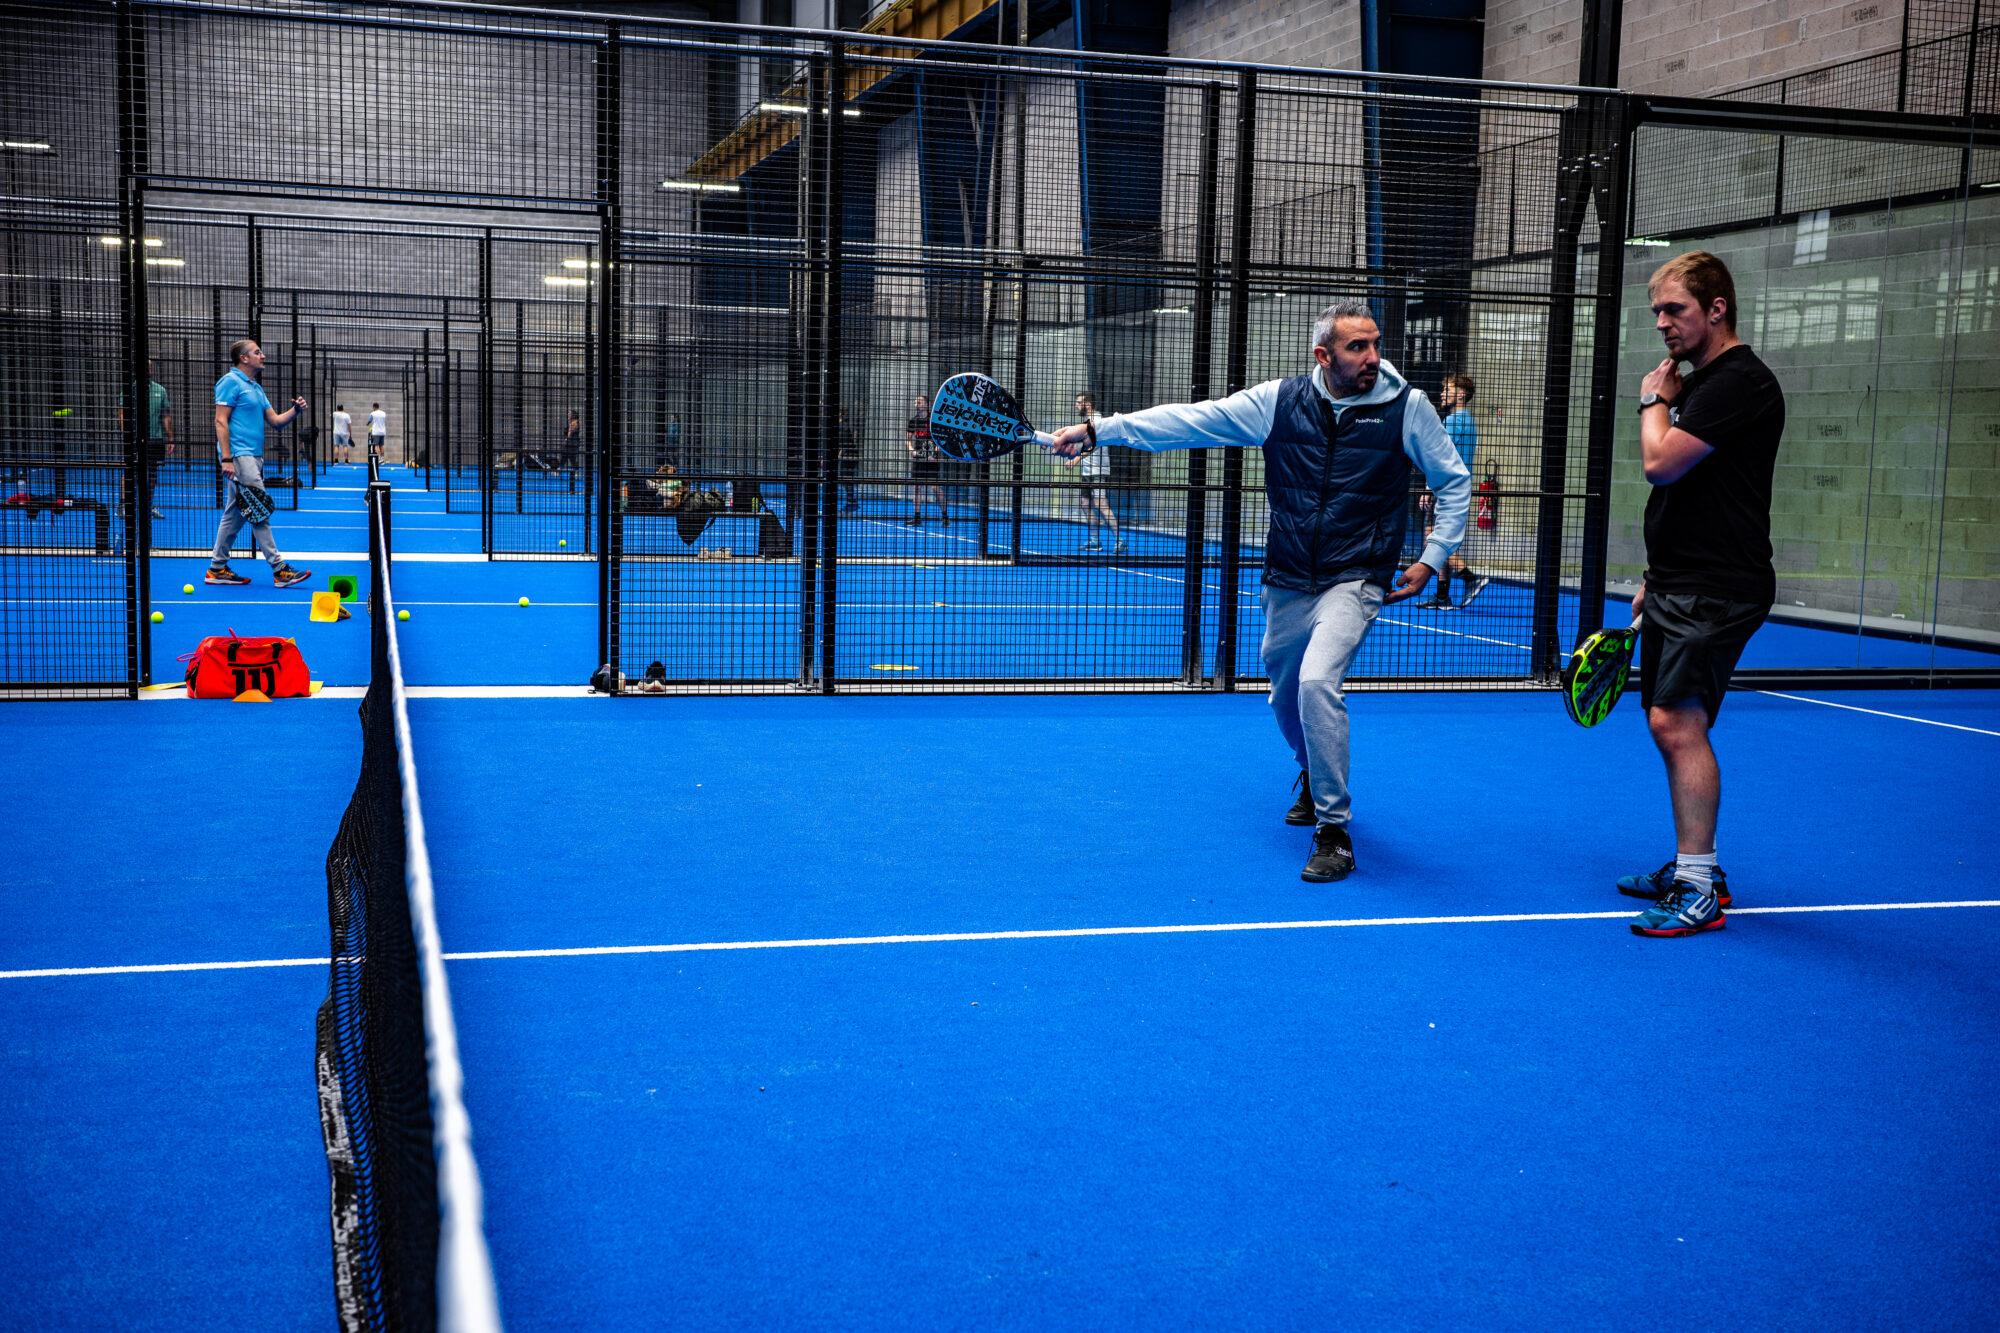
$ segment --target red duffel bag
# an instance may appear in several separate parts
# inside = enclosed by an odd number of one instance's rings
[[[233,631],[227,636],[206,636],[195,651],[177,659],[189,663],[186,678],[188,697],[202,699],[233,699],[252,688],[271,698],[304,697],[310,694],[309,671],[294,640],[281,637],[239,637]]]

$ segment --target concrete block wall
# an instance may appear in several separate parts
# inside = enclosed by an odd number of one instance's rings
[[[1171,56],[1351,70],[1362,67],[1358,0],[1172,0],[1168,28],[1168,52]]]
[[[1619,86],[1629,91],[1681,96],[1703,96],[1897,48],[1902,34],[1903,0],[1626,0],[1623,11]],[[1580,0],[1488,0],[1485,75],[1494,80],[1567,84],[1576,81],[1584,13]]]

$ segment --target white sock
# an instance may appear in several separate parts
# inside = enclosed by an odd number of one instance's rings
[[[1716,853],[1712,850],[1707,853],[1695,853],[1679,852],[1676,857],[1675,876],[1678,881],[1692,885],[1705,894],[1712,892],[1713,875],[1717,860]]]

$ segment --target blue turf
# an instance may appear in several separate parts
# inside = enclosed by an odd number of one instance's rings
[[[1638,941],[1619,920],[454,963],[452,971],[506,1310],[515,1329],[671,1320],[677,1327],[957,1327],[1974,1328],[1999,1317],[1992,1048],[2000,917],[1959,911],[1734,918],[1726,932],[1687,941]],[[1671,847],[1657,764],[1634,711],[1593,733],[1570,727],[1548,697],[1357,696],[1357,876],[1333,889],[1298,882],[1305,835],[1280,824],[1289,772],[1260,703],[1248,698],[718,700],[515,705],[426,700],[415,711],[448,947],[456,950],[1318,917],[1631,909],[1611,883]],[[2000,739],[1759,696],[1732,697],[1718,738],[1731,778],[1722,847],[1740,905],[2000,897],[1989,857],[2000,816],[1961,797]],[[1984,695],[1919,699],[1939,719],[2000,730]],[[1857,694],[1840,701],[1900,711],[1911,696]],[[1831,788],[1797,781],[1801,773],[1856,774]]]
[[[314,1013],[327,985],[326,965],[268,970],[0,981],[0,1136],[6,1168],[0,1211],[10,1242],[0,1250],[0,1327],[41,1329],[328,1328],[333,1322],[327,1176],[318,1123],[313,1063]],[[166,703],[10,704],[0,722],[0,770],[13,776],[7,785],[8,871],[0,877],[0,970],[326,956],[328,938],[324,859],[360,764],[354,704],[324,701],[261,705]]]

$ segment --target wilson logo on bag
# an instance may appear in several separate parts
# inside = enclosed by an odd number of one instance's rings
[[[233,699],[248,690],[259,690],[271,699],[310,695],[309,671],[293,639],[278,637],[242,638],[231,631],[230,636],[206,636],[194,651],[177,659],[189,663],[186,678],[188,697],[204,699]]]

